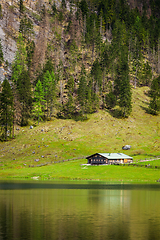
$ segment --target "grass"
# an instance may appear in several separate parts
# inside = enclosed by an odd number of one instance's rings
[[[42,179],[52,179],[56,178],[71,179],[83,179],[119,181],[155,181],[160,178],[160,169],[149,169],[137,167],[103,166],[82,168],[80,164],[88,162],[85,159],[55,164],[53,162],[61,161],[65,159],[81,158],[92,154],[96,152],[122,152],[133,157],[134,161],[137,162],[141,159],[150,158],[154,158],[160,155],[160,116],[154,116],[147,114],[145,110],[147,106],[149,99],[147,95],[148,87],[133,89],[133,110],[131,116],[127,119],[115,119],[107,110],[102,110],[89,116],[87,121],[60,120],[56,119],[43,123],[31,129],[24,127],[19,130],[15,130],[16,138],[11,141],[0,143],[0,179],[11,178],[29,178],[37,176]],[[131,150],[128,151],[122,150],[122,146],[127,144],[131,145]],[[49,163],[47,166],[40,167],[36,167],[37,165]],[[153,164],[159,165],[159,161],[157,162],[155,160]]]
[[[52,180],[56,179],[71,180],[84,180],[105,181],[115,182],[138,183],[155,183],[160,177],[160,170],[156,169],[147,169],[139,167],[127,166],[116,166],[110,165],[102,166],[88,166],[80,165],[86,161],[84,160],[77,160],[61,163],[49,165],[42,167],[20,168],[10,169],[6,168],[0,171],[0,179],[29,179]]]

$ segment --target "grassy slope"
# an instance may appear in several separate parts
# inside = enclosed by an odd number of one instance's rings
[[[156,169],[143,169],[135,167],[128,167],[126,172],[126,167],[111,166],[91,167],[87,169],[81,168],[80,163],[86,163],[88,160],[78,160],[71,162],[60,163],[42,167],[32,168],[27,166],[35,166],[46,162],[50,163],[56,161],[71,158],[87,156],[96,152],[123,152],[134,157],[135,161],[142,159],[160,155],[160,116],[151,116],[144,111],[147,106],[148,98],[146,94],[148,87],[133,89],[133,110],[131,116],[127,119],[117,119],[111,116],[108,112],[104,110],[89,116],[89,120],[82,122],[76,122],[72,120],[60,120],[56,119],[53,121],[42,123],[38,126],[30,130],[29,127],[21,128],[18,132],[16,129],[16,139],[9,142],[0,143],[0,178],[13,177],[24,177],[41,176],[42,179],[49,178],[76,178],[80,179],[123,180],[138,180],[154,181],[160,178],[160,170]],[[122,146],[129,143],[132,147],[130,151],[123,151]],[[39,163],[34,160],[39,158]]]

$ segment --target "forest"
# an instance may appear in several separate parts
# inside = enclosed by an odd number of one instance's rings
[[[150,102],[146,111],[150,114],[157,115],[160,110],[160,2],[157,0],[141,1],[141,7],[131,8],[128,0],[69,0],[62,0],[59,6],[56,5],[55,1],[51,0],[47,4],[40,0],[36,1],[36,7],[33,12],[22,0],[16,2],[12,1],[9,11],[13,14],[18,10],[19,28],[13,37],[16,39],[17,48],[14,59],[11,65],[11,71],[0,85],[0,127],[1,125],[0,140],[5,141],[14,137],[14,124],[25,126],[30,125],[32,121],[40,122],[57,118],[81,120],[87,119],[88,115],[93,113],[101,109],[106,109],[117,118],[126,118],[132,113],[132,88],[138,88],[144,86],[148,86],[150,90],[146,93],[150,98]],[[0,40],[0,65],[7,69],[9,68],[7,61],[4,59],[3,48]],[[4,18],[3,4],[0,4],[0,19]],[[35,31],[38,32],[36,36]]]

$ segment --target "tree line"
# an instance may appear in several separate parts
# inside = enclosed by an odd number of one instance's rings
[[[22,1],[19,2],[19,14],[20,18],[19,31],[19,35],[17,39],[17,49],[14,60],[12,63],[12,74],[9,79],[6,78],[1,85],[0,102],[0,110],[1,140],[6,140],[14,135],[13,128],[15,123],[23,126],[28,125],[31,119],[37,120],[37,122],[52,118],[54,116],[61,118],[85,119],[87,115],[96,111],[101,108],[106,108],[110,111],[116,108],[118,117],[128,117],[132,110],[132,94],[131,87],[150,86],[150,103],[147,111],[152,114],[157,114],[160,109],[160,40],[159,29],[160,21],[159,14],[160,4],[156,1],[150,1],[151,14],[148,15],[146,4],[143,1],[143,9],[142,13],[138,8],[130,9],[127,1],[123,0],[88,1],[84,0],[78,1],[71,0],[68,2],[62,0],[60,8],[57,8],[53,0],[49,0],[49,7],[40,4],[37,10],[37,15],[31,18]],[[0,41],[0,65],[4,65],[3,49]],[[35,42],[34,35],[35,37],[34,26],[36,22],[39,27],[38,39]],[[2,19],[2,8],[0,4],[0,15]],[[70,6],[67,10],[67,2]],[[52,33],[47,37],[48,32]]]

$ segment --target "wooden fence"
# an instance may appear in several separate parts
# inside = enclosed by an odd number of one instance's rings
[[[149,164],[139,164],[142,162],[146,162],[151,161],[158,160],[160,159],[159,155],[158,157],[153,159],[153,158],[140,160],[134,163],[118,164],[120,166],[134,166],[139,167],[154,168],[160,169],[160,166],[153,166]],[[48,162],[35,165],[29,165],[29,167],[40,167],[45,166],[50,164],[54,164],[70,161],[82,159],[86,159],[86,156],[82,156],[84,157],[75,157],[73,158],[60,160]],[[117,164],[118,163],[114,164],[117,165]]]

